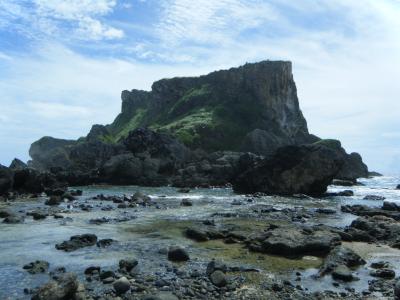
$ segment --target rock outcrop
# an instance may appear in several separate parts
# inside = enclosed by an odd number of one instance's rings
[[[151,91],[122,91],[122,111],[111,125],[93,125],[88,135],[75,141],[45,137],[33,143],[29,152],[32,158],[27,166],[42,171],[51,171],[59,182],[65,182],[71,185],[85,185],[93,183],[132,184],[157,186],[170,184],[181,187],[210,186],[220,186],[228,184],[237,178],[244,182],[236,184],[236,190],[243,192],[262,191],[269,193],[287,194],[298,193],[319,194],[325,191],[326,185],[334,178],[354,181],[359,177],[368,177],[368,170],[358,154],[346,155],[344,151],[330,149],[326,143],[308,132],[306,121],[300,110],[290,62],[278,61],[264,61],[226,70],[218,71],[198,77],[164,79],[153,83]],[[260,175],[256,172],[263,170],[263,165],[276,169]],[[27,173],[27,168],[15,161],[15,168]],[[265,186],[268,175],[272,181]],[[283,162],[284,167],[279,166]]]
[[[343,165],[346,154],[339,141],[328,140],[318,142],[310,145],[294,146],[288,146],[280,148],[272,157],[264,160],[237,177],[233,183],[233,187],[236,192],[243,193],[251,193],[260,192],[268,194],[273,194],[290,195],[297,194],[320,195],[326,192],[328,186],[335,177]]]

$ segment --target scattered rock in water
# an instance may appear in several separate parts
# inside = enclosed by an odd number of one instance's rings
[[[354,192],[351,190],[343,190],[345,191],[338,192],[337,195],[340,196],[345,197],[349,197],[354,196]]]
[[[187,228],[185,232],[186,237],[187,237],[194,240],[199,242],[208,241],[209,239],[206,232],[203,231],[199,229],[193,228]]]
[[[49,214],[47,212],[39,211],[35,211],[27,213],[27,215],[32,216],[34,220],[41,220],[46,218]]]
[[[206,272],[207,276],[209,276],[213,273],[218,270],[224,272],[222,273],[226,273],[228,270],[228,269],[227,265],[219,261],[213,260],[207,265]]]
[[[7,217],[3,220],[3,223],[10,224],[16,224],[23,223],[24,221],[24,217],[19,215],[13,215],[15,214],[11,215]]]
[[[32,297],[32,300],[52,300],[75,299],[75,296],[78,290],[79,284],[76,275],[71,273],[68,273],[61,276],[56,280],[52,280],[38,289]]]
[[[96,244],[98,246],[96,247],[104,248],[108,247],[114,242],[116,242],[112,239],[100,239],[102,240],[98,240]]]
[[[179,262],[187,261],[190,259],[189,255],[185,249],[178,247],[173,247],[169,249],[168,254],[168,258],[170,261],[174,261]]]
[[[336,280],[340,280],[343,281],[348,282],[352,281],[356,279],[353,275],[351,271],[347,266],[343,265],[339,265],[333,270],[332,274],[332,278]]]
[[[400,213],[396,210],[396,206],[390,204],[386,204],[385,209],[375,208],[376,207],[371,207],[364,205],[347,205],[341,206],[341,211],[344,212],[351,213],[358,216],[366,216],[370,217],[377,216],[382,216],[396,220],[400,220]],[[394,211],[391,210],[394,209]]]
[[[62,199],[61,196],[51,195],[49,199],[45,201],[45,205],[52,206],[57,206],[61,204],[62,203]]]
[[[136,192],[131,198],[130,201],[135,203],[139,205],[146,206],[151,205],[152,201],[150,197],[140,192]]]
[[[209,277],[211,282],[216,286],[218,287],[222,287],[226,286],[228,282],[227,281],[226,275],[221,271],[219,270],[217,270],[212,273],[211,273]]]
[[[12,215],[12,213],[6,210],[0,210],[0,218],[6,218]]]
[[[397,185],[396,189],[399,190],[400,190],[400,184],[398,185]]]
[[[395,278],[395,271],[385,268],[380,269],[372,270],[370,273],[371,276],[376,277],[387,279],[391,279]]]
[[[374,269],[379,269],[388,268],[390,266],[388,262],[382,261],[378,261],[380,262],[375,262],[371,263],[370,267]]]
[[[74,251],[81,248],[95,245],[97,241],[97,236],[93,234],[82,234],[84,235],[80,235],[72,236],[69,241],[65,241],[59,244],[56,244],[56,249],[61,250],[68,252]]]
[[[122,270],[126,272],[131,272],[137,265],[138,267],[138,260],[134,258],[131,258],[127,259],[123,259],[119,261],[119,266],[120,270]]]
[[[385,197],[376,195],[367,195],[362,199],[365,200],[372,200],[381,201],[386,199]]]
[[[400,212],[400,205],[397,204],[397,203],[385,201],[384,200],[382,208],[383,210],[392,211],[396,211]]]
[[[335,209],[325,208],[318,208],[317,210],[316,208],[316,212],[322,214],[335,214],[336,212],[336,210]]]
[[[45,261],[37,260],[37,261],[29,263],[29,264],[23,266],[23,269],[27,270],[30,274],[34,274],[43,273],[47,272],[49,267],[49,263]]]
[[[126,293],[126,292],[130,290],[130,287],[131,285],[129,281],[126,277],[122,277],[113,282],[113,287],[117,295],[121,295]]]
[[[72,193],[66,192],[61,196],[62,201],[63,200],[72,201],[76,200],[76,197],[71,194]]]
[[[181,188],[176,191],[179,193],[190,193],[191,189],[189,188]]]
[[[83,195],[83,191],[81,190],[70,190],[69,193],[73,196],[81,196]]]
[[[342,246],[337,246],[329,253],[319,271],[318,275],[321,276],[332,273],[338,266],[343,265],[347,267],[351,268],[359,266],[366,264],[366,261],[363,259],[356,253],[350,249]]]
[[[115,277],[115,273],[113,271],[109,270],[105,271],[106,270],[102,271],[101,272],[99,276],[100,279],[103,280],[110,278],[114,278]]]
[[[101,266],[91,266],[87,268],[86,268],[84,272],[85,275],[92,275],[100,273],[101,268],[99,267]]]
[[[241,201],[238,199],[234,199],[231,204],[231,205],[238,206],[243,205],[242,201]]]
[[[192,201],[189,200],[191,199],[186,198],[182,199],[180,206],[181,204],[181,206],[185,206],[188,207],[193,205]]]

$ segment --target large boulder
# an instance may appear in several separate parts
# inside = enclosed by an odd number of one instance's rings
[[[51,280],[46,284],[42,286],[36,291],[32,297],[32,300],[60,300],[75,299],[75,296],[78,291],[79,286],[79,282],[77,279],[76,274],[68,273],[63,275],[56,280]]]
[[[12,188],[13,184],[13,175],[12,171],[8,168],[2,165],[0,165],[0,195],[7,193]]]
[[[125,154],[121,154],[116,156],[111,157],[100,169],[100,175],[101,179],[107,182],[115,184],[137,184],[140,180],[143,173],[143,164],[141,160],[130,153]]]
[[[269,194],[276,194],[289,195],[296,194],[319,195],[323,194],[336,175],[339,171],[344,161],[345,153],[341,146],[339,141],[329,140],[331,141],[319,142],[310,145],[294,146],[288,146],[278,149],[275,155],[270,158],[264,160],[240,175],[234,180],[233,185],[234,190],[239,193],[250,193],[261,192]]]
[[[346,156],[343,164],[340,170],[336,176],[337,179],[356,181],[357,178],[368,178],[369,176],[368,168],[366,164],[362,161],[362,158],[360,154],[356,153],[352,153]]]
[[[70,161],[69,156],[70,147],[76,144],[78,142],[71,140],[66,140],[49,137],[44,137],[37,141],[32,144],[29,150],[29,154],[33,160],[31,166],[39,169],[46,170],[50,169],[52,167],[58,167],[67,168],[71,165]]]
[[[340,236],[336,233],[326,230],[319,230],[311,228],[307,229],[293,226],[294,227],[280,227],[272,229],[253,238],[250,244],[250,248],[255,251],[271,254],[292,257],[296,257],[306,255],[326,255],[336,246],[341,242]]]

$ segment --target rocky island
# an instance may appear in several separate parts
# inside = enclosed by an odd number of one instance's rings
[[[32,144],[29,153],[32,159],[26,164],[16,158],[9,167],[0,166],[0,238],[4,242],[0,249],[1,256],[13,255],[12,260],[0,259],[0,272],[11,278],[0,280],[0,298],[11,299],[345,299],[400,298],[400,283],[396,279],[400,270],[400,205],[390,200],[400,199],[400,193],[392,179],[380,182],[378,173],[371,173],[358,153],[347,153],[338,140],[320,138],[310,133],[300,108],[290,61],[262,61],[197,77],[163,79],[154,83],[150,91],[135,90],[122,91],[122,111],[110,125],[94,125],[87,136],[72,141],[45,136]]]

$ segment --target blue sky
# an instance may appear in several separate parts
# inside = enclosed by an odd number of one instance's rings
[[[124,89],[149,89],[153,81],[166,77],[204,74],[211,71],[266,59],[292,60],[301,108],[308,121],[310,131],[322,137],[340,139],[348,151],[360,152],[371,169],[389,173],[400,173],[400,60],[400,0],[218,0],[62,0],[0,0],[0,163],[7,165],[15,156],[27,161],[29,145],[40,137],[47,135],[64,138],[77,138],[86,134],[93,123],[107,124],[111,122],[120,110],[120,92]]]

